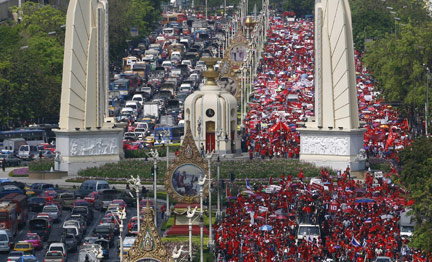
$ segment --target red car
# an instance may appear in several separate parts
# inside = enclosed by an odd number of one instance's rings
[[[56,191],[52,190],[48,190],[40,194],[40,197],[44,198],[46,202],[50,202],[54,199],[58,197],[58,193]]]
[[[39,235],[36,233],[27,233],[25,236],[23,241],[27,242],[32,243],[32,244],[35,249],[42,250],[43,248],[43,242]]]
[[[96,191],[89,193],[87,197],[86,197],[83,199],[92,204],[94,204],[95,200],[98,199],[98,192]]]
[[[122,199],[114,199],[111,204],[112,205],[117,205],[123,208],[126,213],[126,209],[127,205],[126,202]]]
[[[137,221],[137,217],[135,216],[133,216],[128,222],[128,232],[130,232]],[[141,222],[144,222],[144,220],[142,216],[141,218]]]

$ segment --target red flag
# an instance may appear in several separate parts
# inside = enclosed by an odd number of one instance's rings
[[[273,184],[272,183],[272,177],[270,177],[269,180],[269,185]]]
[[[393,130],[391,126],[390,129],[389,134],[388,136],[385,147],[385,150],[387,150],[389,146],[392,146],[395,139],[394,135],[393,134]]]
[[[232,196],[230,192],[228,185],[226,188],[226,196],[227,198],[231,198]]]

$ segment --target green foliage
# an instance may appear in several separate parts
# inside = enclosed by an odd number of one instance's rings
[[[282,6],[282,10],[285,11],[294,11],[297,17],[304,17],[305,15],[309,15],[313,13],[315,0],[286,0],[288,1],[283,1]]]
[[[245,178],[267,178],[271,176],[276,177],[280,177],[282,173],[294,175],[297,175],[302,168],[304,173],[307,177],[319,176],[321,170],[310,164],[300,162],[296,160],[291,160],[281,159],[282,160],[259,161],[242,160],[232,161],[222,161],[220,168],[220,175],[222,179],[229,179],[231,172],[235,174],[236,178],[244,179]],[[80,171],[78,175],[84,177],[96,177],[119,178],[128,178],[132,175],[135,176],[138,174],[145,179],[152,179],[151,174],[151,169],[153,165],[153,161],[135,160],[124,160],[117,163],[112,163],[104,165],[104,166],[91,168]],[[158,161],[158,178],[163,178],[166,171],[166,161]],[[216,163],[212,162],[212,173],[216,175]]]
[[[419,25],[426,21],[431,21],[427,14],[420,1],[404,0],[390,0],[386,1],[368,0],[350,0],[350,4],[353,28],[353,39],[357,50],[362,51],[365,49],[364,40],[369,39],[376,40],[383,39],[387,33],[392,33],[399,32],[401,27],[409,22],[415,25]],[[395,17],[399,18],[400,20],[395,20]],[[394,9],[386,8],[390,7]]]
[[[111,63],[119,63],[122,57],[126,55],[125,51],[128,47],[128,42],[125,40],[130,40],[130,44],[135,44],[148,35],[153,28],[157,25],[160,19],[161,10],[160,9],[160,1],[140,0],[113,0],[109,2],[109,23],[110,25],[109,30],[110,59]],[[137,27],[139,35],[135,37],[130,36],[131,27]]]
[[[29,166],[29,170],[30,172],[41,171],[48,171],[52,168],[50,167],[54,167],[54,160],[52,159],[40,159],[30,162]]]
[[[400,181],[404,187],[408,189],[415,202],[413,206],[413,212],[417,223],[413,240],[411,243],[412,246],[419,248],[427,252],[432,252],[432,222],[432,209],[431,211],[432,202],[432,138],[425,138],[423,137],[416,140],[411,147],[407,148],[400,153],[400,158],[403,169],[400,179]]]
[[[0,125],[10,127],[21,125],[24,121],[31,122],[40,122],[58,118],[60,95],[63,53],[64,31],[61,26],[65,24],[65,14],[47,5],[43,6],[26,1],[20,9],[16,7],[13,11],[22,13],[22,20],[20,24],[12,23],[0,25],[0,67],[0,109],[3,113],[0,117]]]
[[[401,102],[406,105],[411,105],[420,107],[424,106],[426,89],[426,70],[422,64],[431,65],[432,51],[430,44],[432,40],[432,33],[429,29],[432,24],[428,23],[416,26],[410,23],[408,23],[397,36],[387,34],[385,38],[375,41],[368,47],[368,51],[363,59],[373,73],[375,78],[378,82],[378,87],[387,102]]]

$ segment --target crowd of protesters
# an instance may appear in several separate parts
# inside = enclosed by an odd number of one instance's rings
[[[279,157],[294,158],[299,156],[300,137],[296,129],[300,122],[304,122],[314,114],[314,23],[312,19],[297,19],[293,22],[289,22],[283,16],[271,18],[263,59],[260,65],[260,71],[254,84],[255,87],[247,115],[244,121],[245,131],[245,142],[250,158],[256,157],[267,158]],[[392,108],[378,99],[379,93],[375,90],[373,82],[367,68],[362,65],[359,52],[355,54],[359,111],[359,119],[365,123],[365,150],[368,155],[383,158],[391,158],[396,156],[394,153],[410,144],[408,122],[400,117]]]
[[[376,179],[369,172],[364,181],[351,179],[348,170],[332,178],[323,168],[320,179],[325,188],[314,189],[314,185],[300,180],[289,175],[282,175],[278,183],[269,182],[269,185],[249,186],[236,197],[231,197],[224,218],[214,226],[218,261],[243,261],[247,262],[258,261],[366,261],[371,262],[379,256],[386,256],[395,261],[430,261],[431,257],[408,247],[408,239],[400,236],[399,222],[401,213],[411,204],[403,196],[406,192],[391,182],[393,174]],[[300,223],[319,225],[321,235],[317,238],[299,239],[297,230]]]

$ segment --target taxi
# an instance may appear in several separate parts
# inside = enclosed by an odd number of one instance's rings
[[[154,146],[155,140],[154,136],[147,136],[146,138],[145,136],[144,142],[145,146],[152,147],[150,146]]]
[[[19,241],[21,242],[16,243],[13,250],[16,251],[21,251],[25,253],[23,254],[34,254],[34,247],[32,243],[23,241]]]
[[[25,237],[24,236],[24,241],[27,242],[31,243],[35,249],[42,250],[43,248],[43,242],[39,235],[36,233],[27,233]]]

